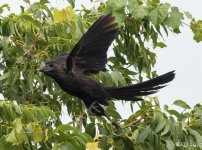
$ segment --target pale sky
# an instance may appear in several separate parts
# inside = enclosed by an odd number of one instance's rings
[[[160,103],[162,106],[166,104],[170,106],[174,100],[181,99],[185,101],[193,107],[196,103],[202,103],[202,47],[202,43],[196,43],[193,39],[193,35],[189,27],[184,26],[180,28],[182,33],[178,35],[170,34],[169,37],[165,37],[165,42],[167,45],[167,47],[163,49],[156,49],[157,57],[157,63],[155,67],[159,75],[167,72],[172,70],[176,70],[176,77],[174,81],[170,83],[167,87],[161,90],[155,96],[159,96]],[[167,2],[174,6],[179,7],[181,11],[188,11],[197,19],[202,19],[202,0],[194,0],[190,1],[184,0],[160,0],[163,2]],[[24,2],[21,0],[1,0],[0,5],[7,3],[11,6],[11,12],[20,13],[20,5],[24,6]],[[132,114],[127,110],[130,110],[130,106],[126,105],[122,106],[121,102],[116,102],[116,106],[120,111],[123,117],[126,117]],[[59,8],[65,7],[67,4],[67,0],[51,0],[52,6]],[[87,0],[76,0],[76,7],[81,3],[88,7],[93,5]],[[189,24],[188,20],[185,20],[186,23]],[[29,0],[33,2],[37,0]]]
[[[167,47],[163,49],[157,49],[157,61],[156,68],[159,74],[166,72],[169,70],[176,70],[176,77],[174,81],[167,87],[157,94],[160,98],[165,104],[177,99],[181,99],[186,101],[189,104],[193,106],[194,104],[202,102],[202,47],[202,43],[196,43],[193,39],[193,34],[190,28],[184,25],[181,29],[181,34],[177,35],[171,34],[169,36],[166,40]],[[190,1],[182,0],[162,0],[168,2],[184,11],[189,11],[197,19],[202,19],[202,10],[201,8],[202,4],[202,0],[194,0]],[[188,24],[188,20],[184,20]]]

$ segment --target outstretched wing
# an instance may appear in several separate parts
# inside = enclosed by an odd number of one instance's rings
[[[115,22],[115,17],[110,14],[109,14],[105,16],[101,16],[89,29],[82,37],[72,50],[69,55],[66,62],[67,68],[67,70],[72,72],[75,73],[85,73],[83,74],[92,73],[97,73],[101,71],[105,70],[105,66],[107,62],[107,51],[109,47],[114,39],[118,31],[118,25],[116,21]]]

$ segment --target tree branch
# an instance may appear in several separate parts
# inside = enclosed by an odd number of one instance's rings
[[[122,127],[122,129],[132,126],[140,122],[144,119],[144,116],[140,116],[140,118],[139,118],[135,121],[128,124]]]

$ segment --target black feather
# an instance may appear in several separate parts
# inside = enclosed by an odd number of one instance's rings
[[[167,83],[173,80],[175,75],[173,71],[160,76],[150,80],[140,83],[128,86],[122,87],[105,87],[99,82],[92,79],[87,75],[90,73],[97,73],[106,70],[105,66],[107,62],[107,51],[110,45],[114,39],[118,31],[118,25],[115,20],[115,17],[110,14],[105,16],[101,16],[89,29],[82,37],[69,54],[65,54],[59,55],[56,59],[42,63],[40,67],[40,71],[53,78],[59,85],[64,91],[83,100],[88,109],[93,113],[99,116],[106,116],[111,122],[111,119],[106,115],[102,105],[107,105],[109,100],[113,98],[125,100],[129,100],[134,101],[143,100],[139,97],[144,96],[156,93],[160,89],[166,86],[166,82]],[[115,123],[112,123],[117,127],[119,126]]]
[[[111,98],[121,99],[126,100],[130,100],[138,96],[145,96],[156,93],[160,89],[166,86],[165,84],[173,80],[175,76],[175,75],[174,71],[172,71],[167,73],[150,80],[140,83],[129,86],[121,87],[106,87],[107,92],[108,91]]]

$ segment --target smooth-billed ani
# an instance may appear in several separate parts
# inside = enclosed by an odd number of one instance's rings
[[[140,83],[123,87],[107,87],[103,85],[99,82],[92,79],[87,75],[90,73],[97,73],[100,71],[106,71],[105,66],[107,62],[107,50],[117,34],[118,30],[118,25],[116,21],[115,22],[115,17],[110,14],[100,17],[89,29],[82,37],[69,54],[59,55],[56,59],[42,63],[40,67],[40,71],[54,79],[64,91],[83,100],[86,106],[90,111],[92,113],[99,116],[106,116],[110,121],[110,118],[106,115],[102,105],[107,105],[108,101],[114,98],[122,100],[134,101],[143,100],[138,97],[141,96],[146,96],[157,92],[161,88],[165,87],[165,84],[173,80],[175,75],[174,71],[169,72],[150,80]]]

